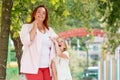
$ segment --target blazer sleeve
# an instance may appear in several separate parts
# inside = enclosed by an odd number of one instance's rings
[[[29,28],[30,27],[26,25],[28,24],[24,24],[23,23],[22,28],[20,32],[20,37],[21,41],[24,46],[29,46],[31,44],[29,30],[30,32]]]

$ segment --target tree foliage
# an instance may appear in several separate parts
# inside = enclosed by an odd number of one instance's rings
[[[106,37],[108,38],[108,42],[107,40],[106,43],[109,47],[108,47],[110,52],[113,53],[115,52],[115,48],[120,44],[120,37],[118,32],[120,25],[120,9],[119,8],[120,4],[119,0],[99,0],[98,3],[98,10],[101,14],[102,17],[101,22],[104,26],[103,25],[104,29],[104,30],[107,36]]]
[[[69,10],[70,14],[68,22],[68,25],[71,25],[73,28],[73,26],[77,27],[81,27],[94,28],[100,28],[99,22],[97,18],[96,8],[97,4],[97,1],[95,0],[71,0],[67,1],[68,5],[67,3]]]

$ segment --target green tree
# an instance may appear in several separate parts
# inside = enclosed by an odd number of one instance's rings
[[[100,28],[99,22],[97,16],[98,13],[96,11],[97,1],[95,0],[71,0],[67,1],[67,3],[68,9],[70,13],[70,15],[68,17],[70,18],[67,20],[67,24],[71,26],[77,28],[75,27],[80,27],[95,28]]]
[[[8,46],[8,41],[10,29],[11,21],[11,11],[13,3],[12,0],[2,0],[2,13],[1,16],[2,14],[1,19],[0,36],[0,80],[5,80],[6,74],[6,64],[7,60]]]
[[[104,30],[107,36],[106,36],[108,39],[108,41],[106,41],[106,44],[111,47],[108,47],[110,52],[114,54],[115,50],[115,49],[120,43],[120,37],[118,33],[117,32],[120,26],[120,9],[119,8],[120,4],[119,0],[98,0],[98,11],[102,14],[100,14],[102,17],[101,21],[100,19],[101,22],[104,26],[103,25],[104,29]]]

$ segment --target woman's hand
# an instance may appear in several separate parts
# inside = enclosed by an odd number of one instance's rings
[[[38,25],[38,20],[35,20],[33,23],[33,29],[37,29]]]

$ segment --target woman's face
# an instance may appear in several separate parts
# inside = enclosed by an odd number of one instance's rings
[[[38,8],[36,13],[35,18],[36,19],[40,21],[44,21],[46,16],[46,12],[45,8],[41,7],[39,8]]]

